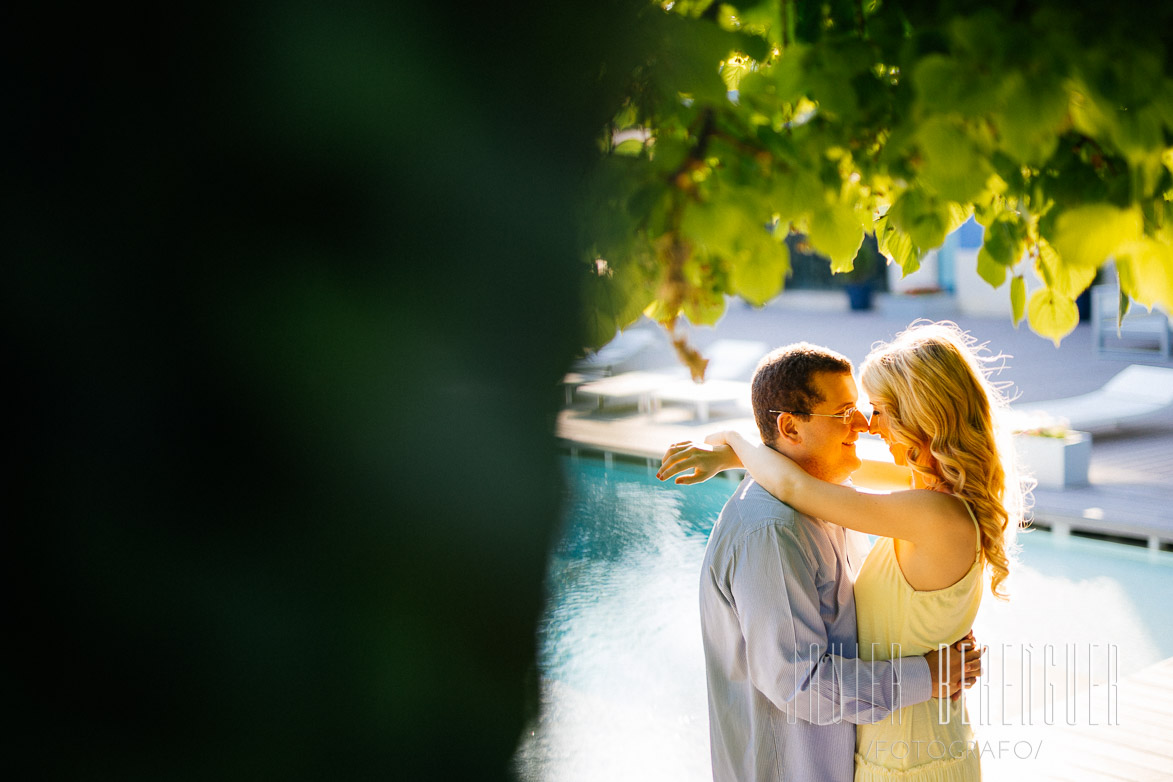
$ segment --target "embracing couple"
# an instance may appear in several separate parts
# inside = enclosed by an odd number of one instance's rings
[[[859,375],[872,407],[870,419],[861,410],[851,361],[830,350],[800,342],[774,351],[761,360],[752,381],[752,404],[762,443],[751,443],[735,431],[712,435],[703,444],[683,443],[670,446],[657,477],[696,484],[727,468],[743,467],[748,473],[722,511],[710,535],[701,576],[700,610],[707,676],[712,764],[715,780],[979,780],[981,763],[959,694],[981,671],[981,656],[970,631],[983,591],[983,574],[989,570],[991,589],[1000,598],[1008,567],[1007,549],[1022,515],[1022,491],[1010,462],[1003,459],[997,444],[996,407],[1002,403],[968,337],[951,323],[915,325],[868,356]],[[861,463],[854,441],[868,430],[886,440],[896,463]],[[856,487],[901,488],[887,493],[865,493]],[[869,554],[868,534],[879,537]]]

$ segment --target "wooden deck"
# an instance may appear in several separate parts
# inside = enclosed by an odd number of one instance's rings
[[[1173,427],[1164,419],[1159,419],[1151,427],[1093,437],[1092,458],[1089,474],[1090,486],[1059,491],[1039,489],[1035,491],[1035,521],[1041,526],[1048,526],[1061,533],[1069,530],[1084,531],[1145,540],[1150,548],[1167,547],[1173,535]]]
[[[1105,690],[1106,697],[1096,699],[1099,707],[1082,707],[1071,725],[1060,716],[1053,725],[1009,726],[1000,730],[977,728],[977,740],[983,751],[983,776],[993,780],[1040,780],[1072,782],[1090,782],[1094,780],[1126,780],[1133,782],[1173,779],[1173,657],[1129,676],[1122,676],[1114,692]],[[1055,714],[1062,715],[1065,704],[1057,704]]]

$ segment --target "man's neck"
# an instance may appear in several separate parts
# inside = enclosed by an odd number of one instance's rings
[[[763,443],[767,447],[775,451],[789,459],[813,477],[833,483],[844,484],[849,481],[850,474],[837,481],[820,473],[817,469],[812,469],[812,465],[800,454],[791,453],[784,447],[779,447],[777,440],[773,443]]]

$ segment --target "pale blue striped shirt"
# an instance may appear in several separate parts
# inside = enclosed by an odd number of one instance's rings
[[[898,708],[927,700],[931,694],[929,666],[923,657],[867,662],[858,660],[853,582],[869,546],[866,536],[801,514],[780,502],[747,476],[724,507],[708,541],[700,585],[701,624],[706,663],[712,760],[714,780],[822,780],[850,782],[853,778],[856,723],[874,723]]]

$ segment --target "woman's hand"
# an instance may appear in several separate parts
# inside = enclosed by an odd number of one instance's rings
[[[674,483],[685,485],[703,482],[724,470],[743,466],[731,446],[719,444],[684,442],[670,445],[662,459],[661,466],[656,477],[662,481],[676,476]],[[706,440],[716,439],[715,435]]]

